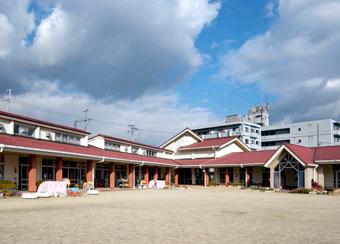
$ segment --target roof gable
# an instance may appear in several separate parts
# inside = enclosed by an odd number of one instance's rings
[[[161,146],[160,144],[160,148],[164,148],[174,142],[179,139],[183,136],[187,134],[188,135],[189,135],[195,140],[198,142],[201,141],[203,141],[203,139],[197,135],[188,128],[187,128],[183,130],[176,135],[171,138],[168,141],[164,142]]]
[[[314,165],[314,156],[315,152],[314,148],[311,148],[298,145],[288,144],[284,144],[278,149],[277,150],[273,156],[269,159],[265,165],[265,167],[269,167],[280,154],[284,151],[286,151],[291,155],[300,163],[304,166],[309,165]]]
[[[204,165],[208,166],[217,165],[223,166],[234,165],[264,165],[270,158],[275,152],[275,150],[265,150],[263,151],[255,151],[241,152],[237,152],[231,153],[219,158],[214,159],[207,161]]]

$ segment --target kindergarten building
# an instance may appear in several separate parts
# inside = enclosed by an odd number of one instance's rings
[[[209,139],[203,139],[187,128],[157,147],[100,134],[92,137],[85,131],[49,122],[0,111],[0,179],[15,182],[19,190],[36,191],[37,181],[52,180],[60,181],[66,178],[70,179],[71,183],[81,185],[85,182],[93,181],[96,187],[114,188],[124,186],[121,182],[126,182],[127,187],[134,188],[139,181],[143,180],[147,182],[152,179],[163,180],[168,184],[204,185],[243,185],[247,187],[254,185],[281,189],[302,188],[312,188],[314,181],[326,189],[340,188],[340,146],[314,147],[307,147],[289,144],[284,144],[276,150],[253,151],[237,137],[229,137]]]

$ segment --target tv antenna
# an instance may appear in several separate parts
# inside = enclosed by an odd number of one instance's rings
[[[130,133],[132,141],[133,139],[134,141],[134,135],[136,131],[140,131],[139,130],[136,126],[135,124],[129,124],[128,126],[129,128],[128,133]]]
[[[7,102],[8,106],[8,113],[10,113],[11,109],[11,101],[12,89],[6,89],[6,91],[8,94],[7,93],[7,98],[3,100],[5,100]]]
[[[95,120],[91,118],[88,118],[88,115],[89,109],[87,108],[81,112],[85,113],[84,114],[84,119],[82,120],[75,120],[74,123],[74,127],[77,128],[78,123],[84,123],[84,130],[87,131],[87,128],[90,122],[91,121]]]

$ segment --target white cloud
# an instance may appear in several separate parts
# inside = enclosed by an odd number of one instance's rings
[[[204,0],[190,0],[179,1],[155,0],[146,2],[137,0],[127,1],[84,1],[80,4],[74,1],[64,0],[53,1],[53,7],[50,15],[43,19],[38,26],[34,26],[33,13],[27,13],[28,5],[26,0],[19,3],[8,1],[2,13],[9,21],[5,26],[11,26],[21,44],[30,32],[36,29],[36,34],[31,45],[23,46],[14,41],[10,48],[17,51],[9,53],[10,47],[2,48],[2,41],[8,43],[0,33],[0,47],[6,55],[5,59],[0,60],[0,78],[6,87],[10,86],[18,91],[25,91],[29,87],[28,80],[59,80],[62,87],[80,91],[96,97],[127,98],[135,98],[145,93],[158,92],[175,85],[189,77],[203,61],[203,55],[195,48],[195,41],[199,34],[218,14],[220,3]],[[25,26],[21,19],[30,19]],[[52,8],[44,3],[41,8]],[[7,75],[14,72],[16,75]]]
[[[269,18],[274,17],[276,15],[277,11],[277,7],[278,1],[276,0],[269,0],[265,6],[265,16]]]
[[[221,59],[219,76],[224,79],[249,83],[258,82],[264,92],[275,96],[279,99],[272,107],[272,118],[277,121],[286,119],[293,120],[311,119],[326,116],[340,118],[340,114],[336,112],[330,113],[315,113],[311,111],[318,111],[318,107],[328,107],[327,111],[339,111],[339,88],[334,81],[340,79],[340,70],[338,66],[340,62],[340,2],[332,0],[319,1],[315,0],[288,0],[279,2],[278,11],[278,16],[274,21],[271,27],[264,33],[248,40],[238,49],[230,51]],[[328,88],[333,84],[332,90]]]
[[[95,99],[86,94],[72,93],[66,93],[59,90],[57,81],[51,84],[44,81],[40,81],[35,84],[34,90],[21,95],[14,96],[12,100],[12,112],[13,112],[72,126],[74,121],[83,119],[82,110],[89,108],[89,117],[96,119],[89,124],[89,128],[92,133],[101,133],[130,139],[128,132],[128,124],[133,123],[143,131],[137,132],[135,139],[155,145],[159,145],[167,139],[186,127],[197,127],[208,124],[220,122],[209,110],[200,107],[192,108],[179,104],[179,99],[177,93],[158,93],[131,100],[126,99],[114,101],[105,101]],[[6,103],[1,103],[2,109],[6,109]]]

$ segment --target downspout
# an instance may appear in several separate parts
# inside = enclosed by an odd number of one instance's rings
[[[5,147],[5,145],[4,144],[0,144],[0,153],[2,153]]]

